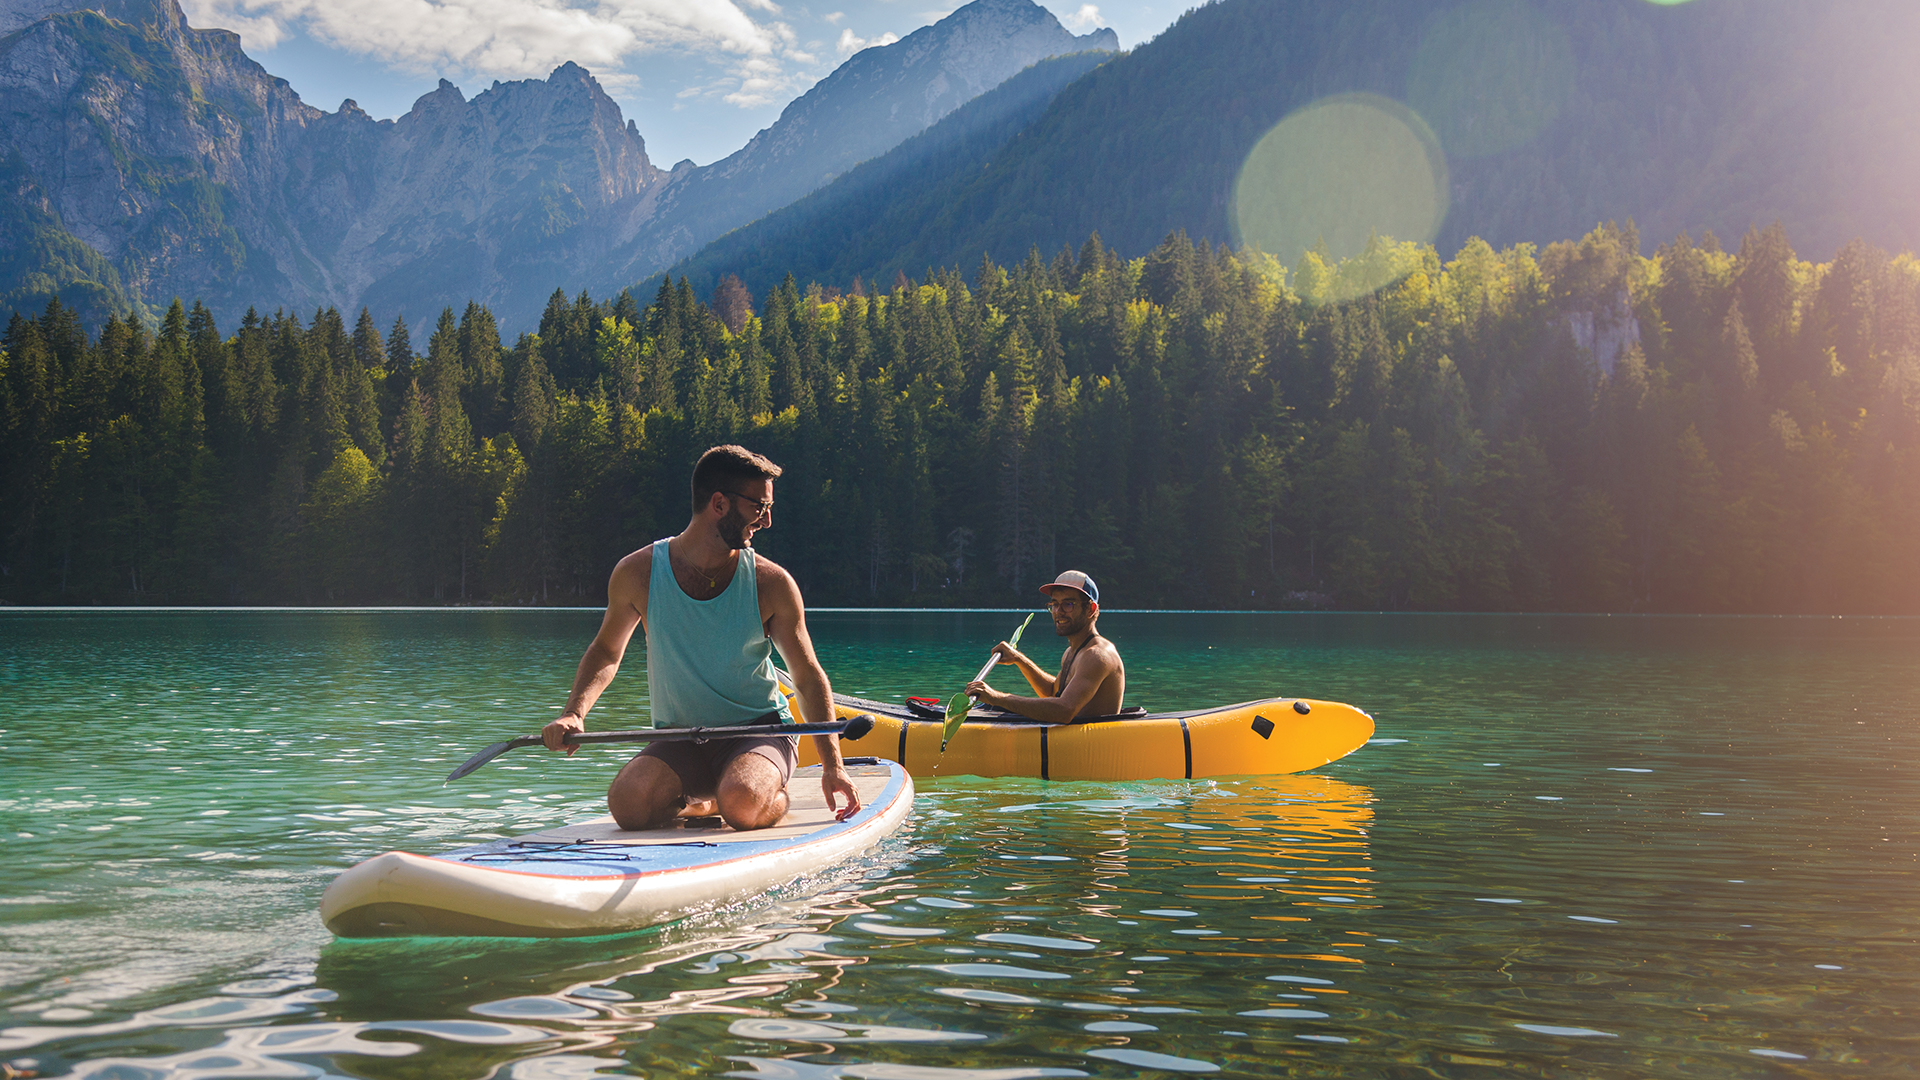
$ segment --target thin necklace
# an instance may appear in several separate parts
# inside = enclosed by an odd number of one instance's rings
[[[710,589],[717,587],[717,578],[680,557],[675,557],[669,543],[668,552],[671,560],[676,560],[691,572],[705,578]]]

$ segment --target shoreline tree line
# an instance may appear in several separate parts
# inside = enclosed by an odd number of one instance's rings
[[[1309,251],[1295,266],[1174,235],[1143,257],[1125,258],[1092,237],[1076,251],[872,286],[785,283],[757,300],[731,276],[706,300],[668,279],[649,301],[554,294],[536,330],[504,343],[491,311],[473,302],[423,328],[338,311],[251,313],[228,333],[198,304],[175,303],[155,327],[111,318],[93,334],[59,301],[8,322],[0,366],[0,600],[28,604],[598,603],[618,557],[685,524],[689,464],[709,444],[738,441],[786,465],[773,524],[756,543],[794,572],[813,605],[1018,606],[1060,568],[1088,569],[1114,607],[1543,611],[1906,613],[1920,611],[1920,262],[1854,242],[1820,265],[1798,259],[1780,226],[1748,233],[1735,253],[1682,234],[1645,258],[1631,223],[1542,248],[1469,242],[1449,261],[1430,246],[1377,239],[1350,260]]]

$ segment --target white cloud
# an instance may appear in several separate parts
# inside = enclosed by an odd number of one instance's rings
[[[862,38],[854,34],[851,29],[843,29],[836,44],[836,50],[843,55],[850,55],[867,48],[888,45],[899,40],[898,36],[890,32],[885,32],[874,38]]]
[[[236,27],[253,48],[269,48],[300,29],[331,46],[422,72],[456,67],[477,75],[521,79],[542,77],[569,59],[597,73],[609,71],[631,56],[655,50],[684,50],[741,56],[773,56],[792,35],[779,22],[761,26],[741,6],[761,12],[781,12],[772,0],[623,0],[596,0],[578,9],[561,0],[189,0],[188,21],[197,27]]]
[[[741,108],[755,108],[785,100],[791,96],[792,82],[777,62],[767,58],[749,58],[737,66],[735,73],[738,79],[737,85],[731,92],[720,95],[723,101]]]
[[[594,74],[595,78],[609,95],[617,98],[638,92],[643,82],[639,75],[623,71],[607,71]]]
[[[845,13],[840,11],[836,11],[822,16],[823,21],[831,25],[837,25],[841,19],[845,18]]]
[[[774,0],[590,0],[578,7],[567,0],[186,0],[191,25],[236,29],[251,49],[267,50],[302,31],[331,46],[419,73],[459,73],[481,78],[542,78],[568,60],[582,64],[606,85],[628,86],[636,76],[621,69],[635,56],[656,51],[678,51],[708,56],[732,73],[724,100],[746,108],[767,104],[808,79],[786,73],[787,64],[813,65],[817,58],[798,49],[796,33],[782,21],[759,22],[748,11],[776,15],[782,10]]]
[[[289,28],[271,14],[255,14],[240,3],[228,3],[221,0],[184,0],[183,9],[191,26],[206,28],[216,27],[233,31],[241,36],[243,48],[259,51],[272,50],[289,36]]]
[[[1105,25],[1105,20],[1096,5],[1090,4],[1083,4],[1075,13],[1061,20],[1067,26],[1078,31],[1087,31],[1097,27]]]

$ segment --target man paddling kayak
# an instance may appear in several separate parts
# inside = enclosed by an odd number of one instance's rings
[[[777,646],[795,685],[801,713],[809,723],[834,720],[830,685],[810,642],[800,590],[787,571],[752,550],[752,534],[772,524],[773,480],[783,473],[778,465],[737,445],[709,449],[696,464],[692,477],[693,515],[683,533],[650,544],[618,561],[609,581],[609,602],[600,630],[580,661],[566,711],[541,731],[547,749],[563,750],[568,732],[585,731],[584,717],[615,675],[635,627],[645,625],[649,695],[654,727],[675,727],[793,723],[788,703],[776,681],[770,650]],[[796,765],[796,737],[771,734],[765,738],[730,738],[703,742],[654,742],[626,764],[608,788],[608,809],[621,829],[654,828],[672,818],[720,815],[735,829],[759,829],[778,823],[789,808],[786,787]],[[815,736],[827,805],[843,821],[859,810],[860,800],[833,735]]]
[[[1092,578],[1081,571],[1068,571],[1040,589],[1049,597],[1048,609],[1058,636],[1069,639],[1057,677],[1049,675],[1012,645],[1003,641],[993,648],[1001,664],[1016,665],[1038,697],[1022,697],[994,690],[982,679],[968,684],[965,691],[979,700],[1036,720],[1060,723],[1083,717],[1114,715],[1122,709],[1125,684],[1124,666],[1113,644],[1097,633],[1098,589]]]

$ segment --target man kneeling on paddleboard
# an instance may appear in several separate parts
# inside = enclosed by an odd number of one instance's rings
[[[993,647],[1000,664],[1017,666],[1038,697],[1017,696],[994,690],[982,679],[969,684],[965,691],[979,701],[1037,720],[1060,723],[1084,717],[1116,715],[1122,708],[1126,676],[1119,654],[1110,641],[1098,634],[1095,624],[1099,613],[1097,584],[1083,571],[1067,571],[1040,590],[1049,597],[1048,609],[1058,636],[1069,639],[1057,677],[1049,675],[1005,640]]]
[[[769,460],[736,445],[708,449],[692,475],[693,516],[682,534],[656,541],[618,561],[608,584],[609,602],[598,634],[581,659],[565,712],[541,731],[546,748],[562,750],[569,732],[585,731],[584,717],[615,675],[635,627],[645,625],[648,687],[654,727],[792,724],[788,701],[778,688],[770,650],[777,646],[788,668],[805,721],[819,724],[834,721],[830,685],[810,642],[800,590],[787,571],[752,551],[751,536],[772,523],[772,482],[783,470]],[[623,830],[655,828],[675,817],[721,816],[735,829],[762,829],[780,821],[789,807],[786,788],[797,762],[796,736],[654,742],[625,765],[609,787],[608,810]],[[843,821],[859,810],[860,799],[842,760],[836,735],[815,735],[827,805]]]

